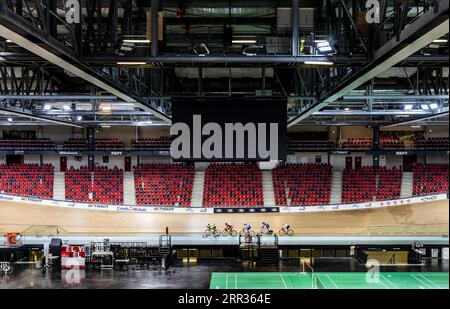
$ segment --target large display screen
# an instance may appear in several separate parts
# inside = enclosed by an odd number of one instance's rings
[[[172,122],[171,133],[173,140],[171,147],[172,158],[177,161],[259,161],[286,160],[287,108],[286,98],[276,97],[211,97],[185,98],[172,98]]]

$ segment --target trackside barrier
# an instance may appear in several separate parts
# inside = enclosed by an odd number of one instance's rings
[[[79,209],[85,209],[137,213],[169,213],[188,214],[237,213],[267,213],[271,212],[290,213],[313,212],[336,211],[350,210],[367,209],[398,206],[410,204],[417,204],[443,200],[448,200],[447,193],[433,195],[412,197],[402,199],[351,204],[328,205],[318,206],[265,207],[259,208],[256,207],[240,208],[233,207],[227,208],[191,207],[174,207],[148,206],[122,205],[115,205],[92,203],[83,203],[66,201],[48,200],[37,198],[16,196],[0,194],[0,202],[3,201],[17,203],[25,203],[33,205],[38,205],[56,207]]]

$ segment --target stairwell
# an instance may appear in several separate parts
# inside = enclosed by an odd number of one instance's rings
[[[124,197],[124,204],[127,205],[136,205],[136,192],[135,187],[134,172],[124,172],[123,185],[124,193],[123,191]]]
[[[193,187],[192,191],[191,204],[192,207],[202,207],[203,203],[204,179],[205,181],[205,170],[196,170],[194,176]]]
[[[413,194],[413,172],[403,172],[402,176],[402,180],[400,197],[403,198],[407,198],[412,196]]]
[[[332,174],[332,182],[330,196],[330,204],[340,204],[342,199],[342,187],[343,175],[342,171],[333,171]]]
[[[262,180],[263,190],[264,206],[269,207],[275,206],[274,188],[273,183],[273,178],[272,171],[270,170],[262,170]]]
[[[53,192],[53,199],[56,200],[65,200],[65,173],[63,172],[54,172]]]

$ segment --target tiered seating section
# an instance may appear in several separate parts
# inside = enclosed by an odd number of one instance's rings
[[[386,150],[393,150],[404,149],[405,146],[403,141],[400,140],[395,138],[390,138],[386,137],[380,139],[380,148]]]
[[[192,165],[176,164],[155,164],[146,164],[135,167],[134,172],[136,195],[136,204],[141,205],[181,206],[185,207],[190,206],[194,175],[194,168]]]
[[[95,149],[98,150],[119,150],[124,149],[124,143],[117,138],[97,138],[99,139],[95,139]]]
[[[314,140],[305,140],[289,139],[288,142],[288,149],[293,150],[328,150],[332,149],[336,147],[336,145],[334,141]]]
[[[29,150],[48,150],[50,151],[55,149],[55,143],[49,139],[45,138],[40,138],[36,139],[0,139],[0,150],[24,150],[22,151]]]
[[[238,164],[214,164],[209,165],[206,171],[203,198],[203,206],[222,206],[226,207],[241,206],[264,206],[263,196],[262,175],[257,165],[248,163]],[[184,164],[161,164],[153,163],[136,166],[134,171],[136,194],[136,204],[141,205],[152,205],[189,207],[193,190],[194,166]],[[285,164],[277,167],[272,171],[276,206],[329,205],[332,182],[332,166],[325,164]],[[93,174],[85,166],[78,169],[71,167],[66,173],[66,200],[115,204],[123,204],[123,171],[117,168],[95,167]],[[358,169],[347,169],[343,171],[342,203],[357,203],[378,200],[388,200],[400,198],[402,179],[402,170],[395,168],[390,169],[384,168],[363,167]],[[54,166],[46,164],[41,167],[37,164],[22,164],[8,165],[0,164],[0,193],[51,199],[53,195]],[[417,196],[448,192],[448,164],[419,164],[414,167],[413,195]]]
[[[384,167],[377,169],[378,179],[376,200],[386,200],[399,199],[401,193],[402,175],[402,171],[397,168],[388,169]]]
[[[94,140],[94,150],[104,151],[115,150],[120,150],[124,149],[124,143],[117,138],[99,138]],[[87,150],[87,140],[83,138],[72,138],[66,141],[65,141],[63,146],[65,150],[76,150],[78,151]]]
[[[87,140],[82,138],[70,138],[70,139],[64,142],[63,146],[64,150],[73,151],[78,151],[87,150]]]
[[[332,166],[328,164],[287,164],[276,167],[273,171],[273,179],[275,199],[276,205],[283,206],[323,205],[329,204],[332,179]]]
[[[350,138],[343,140],[341,144],[343,149],[356,150],[368,150],[372,148],[372,138],[368,137],[353,137],[355,138]]]
[[[208,166],[205,173],[205,178],[203,198],[203,206],[209,207],[214,206],[227,206],[231,207],[238,206],[264,206],[263,196],[262,175],[257,165],[252,163],[234,164],[219,164],[213,163]]]
[[[95,167],[94,171],[92,174],[87,167],[82,167],[79,169],[75,169],[72,167],[65,173],[65,178],[66,186],[65,190],[66,194],[66,200],[69,200],[81,202],[95,202],[109,204],[123,204],[123,170],[115,167],[114,169],[109,169],[105,167]]]
[[[158,151],[166,150],[170,150],[170,147],[172,139],[169,137],[160,137],[156,138],[145,138],[134,140],[131,141],[132,149],[137,151],[142,150],[160,150]]]
[[[343,173],[342,196],[342,203],[359,203],[377,200],[386,200],[399,198],[401,189],[402,178],[402,174],[401,170],[395,168],[391,169],[383,168],[364,167],[357,169],[345,169]]]
[[[45,164],[41,167],[37,164],[22,164],[6,165],[0,164],[0,192],[8,194],[50,199],[53,198],[53,189],[54,167],[51,165]]]
[[[434,137],[432,138],[416,140],[414,144],[416,149],[435,150],[448,150],[449,148],[449,138],[447,137]]]
[[[419,163],[415,165],[413,170],[414,174],[413,189],[413,195],[418,196],[431,194],[438,193],[443,193],[448,192],[449,186],[448,182],[449,178],[448,170],[449,166],[448,164],[423,164]]]
[[[376,196],[376,174],[374,169],[370,167],[363,167],[363,168],[354,170],[352,169],[345,169],[343,173],[342,190],[342,203],[355,203],[369,201],[373,200],[374,196]]]

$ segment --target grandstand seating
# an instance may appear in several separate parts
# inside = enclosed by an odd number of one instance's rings
[[[380,168],[367,167],[363,167],[358,169],[345,169],[343,173],[342,198],[342,203],[357,203],[378,200],[386,200],[399,198],[401,189],[402,177],[402,170],[395,168],[389,169],[384,167]]]
[[[288,142],[288,149],[293,150],[327,150],[335,148],[336,145],[334,141],[322,140],[305,140],[289,139]]]
[[[355,203],[371,201],[376,197],[376,172],[374,168],[370,167],[361,167],[363,168],[352,170],[354,169],[345,169],[343,173],[342,194],[342,203]]]
[[[256,164],[251,163],[235,164],[237,163],[227,164],[221,164],[213,163],[208,166],[205,173],[205,178],[203,200],[203,206],[207,207],[214,206],[264,206],[262,179],[262,174]]]
[[[178,164],[159,164],[153,163],[138,166],[134,168],[134,173],[136,193],[136,204],[141,205],[181,206],[190,206],[192,192],[194,173],[194,168],[192,165]]]
[[[273,178],[275,199],[276,205],[283,206],[289,206],[288,199],[290,200],[290,206],[315,205],[321,205],[328,204],[330,200],[330,196],[332,177],[332,166],[328,164],[287,164],[276,167],[273,171]]]
[[[415,148],[419,149],[436,150],[448,150],[449,148],[449,138],[447,137],[432,137],[434,138],[420,139],[415,139],[414,144]]]
[[[160,137],[156,138],[144,138],[133,140],[131,141],[132,149],[135,150],[170,150],[170,146],[172,139],[169,137]]]
[[[87,167],[82,167],[79,169],[75,169],[72,167],[65,173],[66,189],[66,199],[69,200],[81,202],[93,202],[115,204],[123,204],[123,170],[116,167],[109,169],[105,167],[95,167],[92,174]]]
[[[448,192],[448,185],[449,175],[448,171],[449,165],[447,164],[427,164],[417,163],[413,169],[414,176],[413,185],[413,195],[417,196],[430,194],[437,193],[443,193]]]
[[[55,149],[55,143],[47,138],[40,138],[36,139],[0,139],[0,150],[48,150],[50,151]]]
[[[124,143],[117,138],[99,138],[95,139],[95,149],[98,150],[120,150],[124,148]]]
[[[87,140],[82,138],[70,138],[69,140],[65,141],[64,142],[63,146],[64,150],[68,150],[77,151],[87,150]]]
[[[112,150],[122,150],[124,147],[124,143],[117,138],[98,138],[94,140],[94,149],[99,151]],[[70,138],[69,140],[65,141],[63,146],[65,150],[76,150],[80,151],[83,150],[87,150],[87,140],[83,138]]]
[[[53,197],[53,190],[54,168],[51,164],[45,164],[41,167],[37,164],[20,164],[6,165],[0,164],[0,192],[8,194],[52,199]]]
[[[380,138],[380,147],[381,149],[390,150],[404,149],[405,146],[403,141],[400,140],[396,138],[383,137],[385,138]]]
[[[372,138],[368,137],[356,137],[354,138],[350,138],[346,139],[341,142],[341,146],[343,149],[354,150],[368,150],[372,148]]]
[[[376,200],[389,200],[396,199],[400,198],[401,191],[402,177],[403,174],[401,170],[397,168],[388,169],[388,168],[384,167],[377,169],[378,179],[377,185]]]

